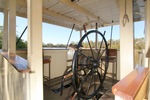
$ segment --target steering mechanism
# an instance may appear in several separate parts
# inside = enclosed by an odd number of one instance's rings
[[[103,84],[106,76],[108,65],[108,46],[105,38],[103,34],[100,32],[96,30],[91,30],[93,31],[86,32],[86,33],[81,39],[78,44],[73,58],[72,67],[72,71],[73,75],[72,76],[72,81],[73,87],[75,91],[79,97],[85,99],[89,99],[97,95],[103,88]],[[105,61],[105,63],[102,63],[102,61]]]

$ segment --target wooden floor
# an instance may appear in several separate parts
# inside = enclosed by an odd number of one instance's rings
[[[56,78],[49,81],[44,82],[44,100],[72,100],[67,98],[66,98],[68,94],[68,91],[71,89],[71,91],[72,93],[73,92],[73,88],[72,90],[71,87],[72,86],[67,86],[67,87],[63,89],[63,94],[64,95],[60,96],[60,89],[59,89],[61,85],[60,82],[61,84],[61,77],[57,78]],[[114,100],[114,96],[111,91],[111,87],[117,82],[115,79],[114,83],[113,83],[111,78],[107,77],[106,78],[104,84],[104,91],[105,91],[104,93],[98,100]],[[65,82],[65,84],[69,84],[70,82],[69,80]],[[78,100],[84,100],[82,99],[75,99]],[[95,100],[97,99],[89,99],[91,100]]]

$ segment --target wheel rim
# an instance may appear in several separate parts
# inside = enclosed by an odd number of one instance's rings
[[[108,66],[108,48],[106,40],[103,35],[99,31],[95,30],[93,30],[88,32],[81,38],[81,39],[78,44],[77,49],[75,52],[73,59],[72,66],[72,73],[73,71],[72,81],[75,92],[77,93],[79,97],[85,99],[89,99],[93,97],[102,89],[106,74]],[[98,44],[97,48],[95,48],[97,44],[91,41],[96,41],[92,38],[97,34]],[[85,48],[85,43],[89,45],[87,46],[86,44],[86,46],[90,48],[87,51],[82,49],[81,46],[83,45]],[[103,58],[105,61],[104,65],[101,60]]]

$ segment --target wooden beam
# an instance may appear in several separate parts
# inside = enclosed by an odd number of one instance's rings
[[[43,22],[52,24],[57,25],[62,27],[71,28],[72,28],[72,25],[69,25],[61,22],[57,22],[49,19],[43,18]],[[83,27],[79,27],[77,24],[74,29],[78,31]]]
[[[150,4],[149,6],[150,0],[146,0],[145,3],[145,47],[144,60],[144,65],[145,67],[149,67],[150,63],[150,61],[147,57],[146,59],[146,52],[147,54],[150,47]],[[150,56],[150,55],[149,54],[149,56]],[[149,95],[150,97],[150,94]]]
[[[84,24],[83,22],[73,19],[63,15],[57,13],[50,10],[51,9],[47,10],[46,8],[43,8],[43,13],[49,15],[50,16],[57,17],[57,18],[65,21],[74,23],[81,26]]]
[[[100,18],[100,17],[95,15],[89,11],[78,5],[72,2],[70,1],[72,0],[60,0],[61,2],[70,7],[85,15],[87,16],[91,16],[89,17],[96,19],[96,21],[101,21],[103,25],[105,22],[105,21]]]
[[[5,4],[4,9],[1,9],[0,7],[0,11],[4,12],[4,16],[3,27],[3,32],[2,45],[2,49],[4,50],[8,50],[8,0],[5,0]]]
[[[9,4],[8,8],[9,6],[8,17],[8,52],[10,53],[14,53],[15,55],[16,51],[16,0],[9,0],[8,6]]]
[[[45,8],[43,8],[43,13],[47,15],[52,16],[57,18],[68,22],[72,22],[74,24],[82,26],[84,23],[78,20],[73,19],[63,15],[57,13],[49,9],[48,10]],[[26,4],[21,0],[18,0],[17,4],[21,6],[26,8]]]
[[[44,18],[42,18],[42,21],[46,23],[57,25],[62,27],[71,28],[72,28],[72,26],[61,22],[56,22],[56,21]],[[27,18],[27,14],[23,13],[21,13],[17,12],[16,15],[24,18]],[[79,25],[75,25],[75,28],[74,29],[78,31],[81,30],[82,26],[80,27]],[[4,9],[2,8],[0,8],[1,11],[3,12]],[[6,49],[5,48],[5,50],[6,50]]]

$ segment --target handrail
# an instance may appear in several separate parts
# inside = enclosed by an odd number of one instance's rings
[[[146,95],[145,93],[147,93],[148,77],[149,73],[149,69],[144,67],[137,67],[136,69],[129,74],[124,78],[121,80],[116,84],[112,87],[112,91],[114,95],[118,97],[123,99],[124,100],[136,100],[138,97],[138,100],[142,100]]]
[[[12,53],[7,54],[9,53],[6,51],[0,51],[1,55],[14,67],[17,71],[22,73],[26,72],[30,72],[31,71],[29,67],[28,66],[27,60],[26,60],[23,58],[19,56]]]

